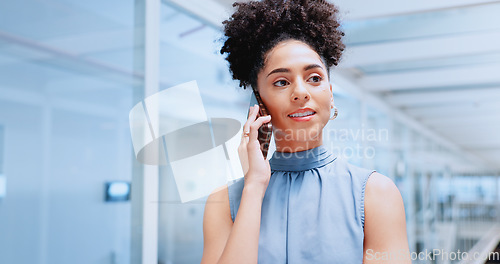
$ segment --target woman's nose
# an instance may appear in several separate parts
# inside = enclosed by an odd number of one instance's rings
[[[297,81],[293,91],[292,98],[293,101],[308,100],[309,100],[310,96],[305,83],[302,81]]]

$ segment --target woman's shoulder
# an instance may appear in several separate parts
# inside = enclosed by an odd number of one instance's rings
[[[233,225],[230,217],[229,208],[229,204],[227,196],[228,189],[226,184],[217,188],[211,192],[206,201],[203,222],[203,235],[204,245],[202,263],[214,262],[220,257],[220,253],[224,247],[231,231],[232,225]]]
[[[223,186],[218,187],[212,191],[209,195],[207,199],[207,203],[210,202],[212,202],[221,201],[225,199],[227,200],[228,188],[228,184],[221,185]]]
[[[375,248],[374,252],[378,251],[375,247],[389,248],[388,245],[396,243],[401,247],[405,247],[401,249],[407,251],[406,228],[406,220],[404,204],[401,194],[394,182],[388,177],[375,171],[370,177],[367,183],[366,191],[365,214],[365,246],[368,248]]]
[[[388,219],[384,217],[397,217],[402,214],[404,219],[404,203],[400,191],[392,180],[388,177],[375,171],[370,176],[367,181],[365,189],[365,206],[367,213],[367,219]]]
[[[401,200],[401,195],[399,190],[393,181],[388,177],[382,174],[375,171],[370,176],[367,181],[366,186],[365,196],[367,197],[367,200],[382,200],[386,199],[395,200]]]
[[[367,188],[376,193],[381,192],[391,192],[398,191],[397,187],[392,180],[388,177],[378,172],[374,171],[370,176],[368,179],[367,184]]]
[[[212,215],[212,211],[216,215],[222,215],[230,221],[233,222],[235,218],[236,212],[239,205],[244,185],[244,178],[243,177],[230,181],[226,184],[217,188],[208,196],[205,207],[205,211],[209,210],[208,215]]]
[[[231,222],[231,215],[229,202],[228,191],[228,185],[226,184],[213,190],[208,197],[205,204],[204,219],[204,223],[216,222],[221,223],[227,222],[227,223]]]
[[[226,210],[229,211],[228,187],[228,186],[229,185],[225,184],[213,190],[209,195],[206,201],[205,208],[205,212],[208,208],[208,210],[215,210],[222,211]]]

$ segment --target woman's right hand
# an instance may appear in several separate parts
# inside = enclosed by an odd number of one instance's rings
[[[260,147],[260,143],[258,139],[258,130],[264,123],[268,123],[271,119],[270,115],[257,117],[259,110],[259,106],[257,105],[251,107],[248,118],[243,127],[242,139],[238,148],[238,152],[245,177],[245,186],[254,185],[266,189],[268,185],[271,173],[269,161],[264,158]],[[245,132],[249,132],[248,136],[245,136]]]

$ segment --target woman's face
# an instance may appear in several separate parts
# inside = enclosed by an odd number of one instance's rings
[[[262,99],[272,117],[272,122],[277,151],[286,152],[302,151],[316,147],[322,144],[322,129],[328,122],[333,104],[332,86],[329,82],[327,70],[319,55],[305,43],[297,40],[287,40],[279,43],[268,52],[265,58],[264,65],[257,76],[257,86]]]

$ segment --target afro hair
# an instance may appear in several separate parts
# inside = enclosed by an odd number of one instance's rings
[[[340,28],[340,24],[338,20],[338,8],[325,0],[261,0],[263,1],[238,2],[233,4],[237,9],[228,20],[223,21],[225,41],[220,51],[221,54],[227,53],[226,59],[229,63],[229,67],[232,74],[232,78],[240,81],[240,87],[246,88],[249,84],[256,89],[257,75],[263,66],[266,53],[282,40],[293,39],[303,41],[319,54],[328,68],[338,64],[345,46],[342,41],[344,34]]]

